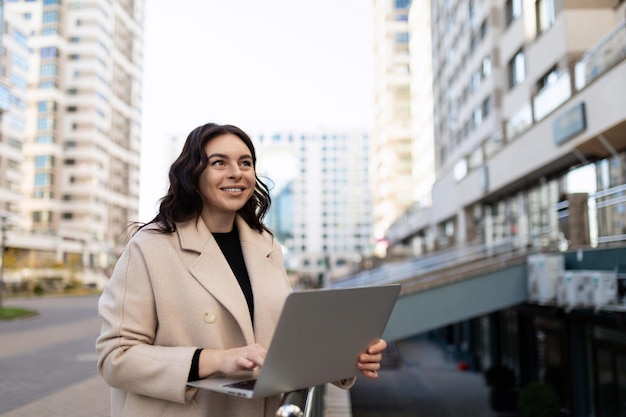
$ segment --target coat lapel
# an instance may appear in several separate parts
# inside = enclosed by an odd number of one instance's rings
[[[283,289],[275,280],[283,275],[280,269],[269,259],[274,249],[271,240],[249,227],[242,218],[237,217],[237,224],[243,253],[251,283],[254,299],[255,309],[255,341],[268,348],[276,323],[276,310],[280,311],[283,305],[276,301],[282,302],[284,298]]]
[[[199,219],[183,223],[177,225],[181,246],[185,250],[191,250],[199,253],[197,260],[190,266],[189,270],[193,277],[217,300],[230,312],[239,325],[247,343],[253,343],[255,339],[249,312],[245,298],[236,278],[217,243],[203,221]]]

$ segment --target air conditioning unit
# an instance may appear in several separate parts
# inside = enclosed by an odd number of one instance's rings
[[[618,301],[618,293],[617,276],[616,272],[610,271],[589,271],[593,289],[593,304],[596,308],[608,305],[615,305]]]
[[[581,276],[579,286],[579,296],[580,304],[583,306],[589,307],[593,306],[594,292],[592,273],[589,271],[580,271]]]
[[[533,301],[541,304],[556,301],[557,289],[557,283],[564,270],[564,256],[560,254],[534,254],[527,257],[527,285],[529,301]]]
[[[557,304],[562,307],[575,307],[580,305],[579,297],[580,275],[576,274],[572,271],[564,271],[559,277],[557,287]]]

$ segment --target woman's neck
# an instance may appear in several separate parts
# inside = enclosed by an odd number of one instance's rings
[[[211,232],[216,233],[227,233],[232,231],[236,215],[235,213],[229,214],[202,213],[201,217],[207,227]]]

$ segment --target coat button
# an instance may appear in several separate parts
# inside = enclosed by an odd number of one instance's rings
[[[204,318],[207,323],[214,323],[216,320],[216,315],[213,311],[209,311],[205,313]]]

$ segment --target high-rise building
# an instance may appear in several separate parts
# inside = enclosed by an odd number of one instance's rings
[[[331,270],[337,274],[348,272],[364,257],[372,253],[372,203],[369,170],[370,158],[369,135],[361,132],[329,133],[331,132],[301,134],[285,133],[256,136],[260,164],[259,173],[267,176],[276,182],[272,191],[273,205],[268,217],[278,229],[279,234],[289,238],[281,243],[285,246],[287,266],[297,273],[309,285],[321,285],[324,279],[332,279]],[[290,213],[289,217],[278,220],[276,210]],[[292,230],[286,230],[286,226],[291,226]]]
[[[22,81],[28,86],[25,113],[23,152],[23,176],[20,229],[35,235],[52,236],[57,239],[82,243],[84,260],[92,267],[106,267],[115,259],[127,236],[126,228],[138,215],[143,43],[144,0],[18,1],[5,1],[6,11],[20,17],[29,29],[24,34],[31,52],[28,61],[28,78]]]
[[[374,196],[374,234],[377,239],[381,239],[390,225],[416,201],[413,178],[413,153],[411,133],[411,107],[408,10],[409,12],[410,0],[374,0],[374,98],[375,120],[372,136],[373,188]]]
[[[12,14],[10,10],[3,10],[2,17],[2,34],[1,41],[3,53],[0,63],[0,214],[4,228],[10,223],[15,223],[19,217],[21,199],[22,167],[23,159],[22,150],[24,139],[25,109],[27,86],[28,59],[29,51],[27,43],[28,29],[21,18]]]
[[[458,360],[479,373],[506,365],[518,380],[520,402],[499,405],[492,396],[494,411],[523,411],[536,381],[555,391],[557,410],[569,415],[615,416],[626,413],[626,404],[620,396],[620,367],[626,347],[623,325],[625,317],[626,191],[626,15],[626,0],[434,0],[413,2],[408,17],[410,42],[432,43],[431,62],[420,54],[425,48],[409,44],[410,64],[412,98],[419,96],[414,90],[432,85],[432,120],[418,120],[420,101],[412,99],[412,137],[417,140],[417,132],[432,129],[435,167],[431,206],[412,205],[385,232],[390,252],[401,246],[405,261],[385,259],[386,265],[344,278],[337,286],[398,282],[402,284],[402,317],[392,318],[388,328],[397,329],[395,337],[406,337],[428,332],[430,337],[441,340]],[[396,62],[392,55],[380,55],[379,67],[393,68]],[[430,40],[424,39],[424,19],[430,19]],[[385,76],[378,73],[375,85],[384,84]],[[388,12],[378,10],[377,23]],[[432,79],[422,76],[431,69]]]

